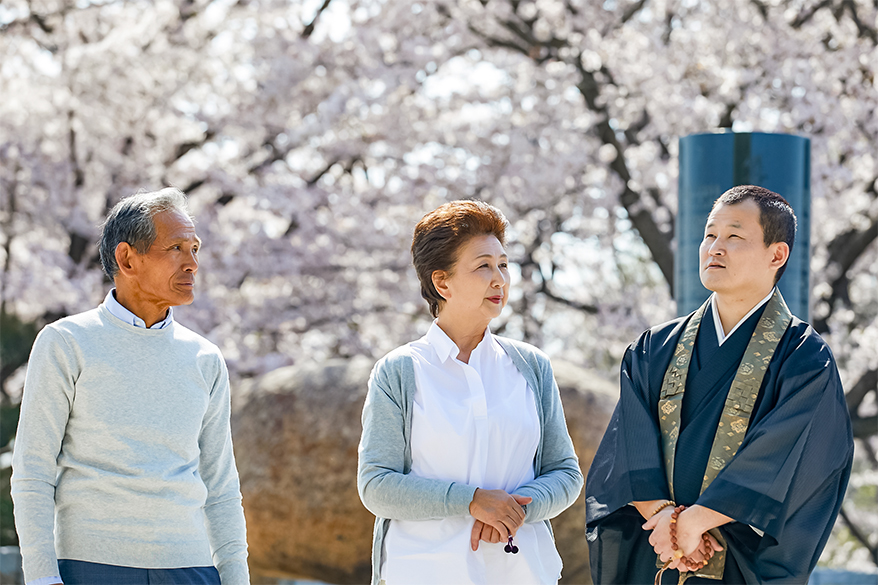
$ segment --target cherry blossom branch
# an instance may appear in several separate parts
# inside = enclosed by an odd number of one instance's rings
[[[819,299],[820,303],[825,304],[825,313],[815,319],[813,325],[816,331],[823,333],[829,332],[829,320],[839,301],[845,306],[850,305],[848,272],[854,264],[878,238],[878,216],[870,218],[869,224],[861,229],[853,227],[837,235],[827,246],[829,252],[828,271],[831,277],[829,294]]]
[[[594,314],[598,314],[598,307],[590,304],[585,304],[557,295],[549,289],[549,281],[544,279],[543,279],[537,291],[544,295],[551,300],[555,302],[585,313]]]
[[[872,561],[878,566],[878,547],[870,543],[866,535],[861,531],[857,525],[853,523],[844,508],[843,505],[840,510],[840,515],[841,517],[847,525],[851,533],[869,552]]]
[[[617,154],[609,166],[622,182],[624,187],[619,200],[659,267],[670,288],[674,287],[674,255],[671,246],[673,234],[662,231],[648,207],[643,203],[641,193],[630,185],[631,176],[625,158],[625,148],[616,137],[616,132],[609,123],[611,117],[606,105],[599,101],[601,87],[595,73],[586,69],[577,53],[575,57],[563,59],[575,66],[580,76],[580,81],[577,86],[590,110],[602,116],[595,126],[595,132],[602,142],[613,147]],[[570,48],[565,41],[553,38],[540,44],[534,32],[523,28],[527,21],[514,22],[507,18],[500,23],[513,37],[538,44],[523,47],[512,41],[493,36],[470,23],[469,28],[490,46],[508,48],[524,54],[538,63],[557,53],[560,46]],[[642,115],[643,125],[634,128],[634,134],[648,124],[649,114],[645,110]],[[599,71],[609,79],[613,78],[605,66]],[[545,50],[533,51],[534,46]]]
[[[854,438],[862,438],[865,444],[868,439],[878,433],[878,422],[873,415],[864,417],[859,415],[859,408],[866,397],[873,392],[878,392],[878,369],[873,368],[863,373],[859,379],[848,391],[845,397],[851,419]],[[874,460],[874,452],[871,456]]]
[[[853,416],[857,413],[860,405],[868,393],[874,391],[878,391],[878,370],[874,368],[865,372],[855,384],[850,388],[845,397],[848,408]]]
[[[851,15],[851,17],[857,27],[858,31],[860,37],[866,37],[870,39],[873,45],[878,45],[878,30],[874,25],[870,26],[860,19],[855,2],[852,0],[844,0],[841,5],[843,8],[847,8]]]
[[[799,29],[812,18],[820,10],[829,6],[832,4],[831,0],[821,0],[810,7],[807,7],[802,10],[790,24],[794,29]]]
[[[320,16],[328,7],[331,1],[332,0],[324,0],[323,4],[322,4],[309,24],[305,26],[301,34],[302,38],[309,38],[313,32],[316,25],[317,21]]]

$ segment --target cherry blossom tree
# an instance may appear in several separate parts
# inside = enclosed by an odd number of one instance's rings
[[[864,0],[731,0],[709,3],[692,0],[474,0],[417,2],[397,0],[160,0],[153,2],[45,0],[5,0],[0,6],[0,311],[6,339],[16,330],[25,339],[50,320],[96,306],[109,286],[99,267],[94,242],[107,209],[130,192],[173,184],[188,193],[203,247],[197,303],[178,310],[178,318],[221,345],[235,378],[254,376],[285,364],[363,354],[376,357],[423,332],[430,321],[407,254],[412,227],[423,214],[447,200],[476,197],[498,205],[510,218],[516,292],[495,329],[614,377],[624,348],[646,327],[675,316],[672,296],[679,137],[715,129],[795,133],[812,139],[812,321],[838,357],[858,442],[858,470],[851,493],[862,494],[874,472],[878,322],[878,91],[878,4]],[[877,560],[875,510],[849,499],[845,524],[857,553]],[[4,348],[0,388],[8,405],[20,390],[27,342]]]

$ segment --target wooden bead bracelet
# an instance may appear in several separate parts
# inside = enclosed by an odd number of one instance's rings
[[[684,556],[678,547],[676,529],[677,520],[680,514],[687,508],[681,505],[675,507],[671,517],[669,530],[670,530],[671,547],[674,551],[674,556],[682,561],[690,571],[694,571],[707,565],[708,561],[707,559],[697,562]],[[707,533],[701,535],[707,550],[707,557],[709,558],[713,549]]]
[[[650,518],[654,516],[659,512],[665,508],[671,506],[675,506],[675,502],[671,500],[667,500],[656,508],[649,517]]]

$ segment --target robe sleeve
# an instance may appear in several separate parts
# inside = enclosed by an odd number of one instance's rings
[[[809,327],[803,339],[794,339],[781,365],[766,383],[763,393],[771,384],[777,388],[769,395],[777,403],[764,405],[770,410],[750,427],[737,454],[699,498],[697,503],[764,531],[774,542],[800,540],[795,536],[784,538],[788,528],[820,510],[810,510],[816,500],[824,499],[820,494],[832,493],[835,497],[818,507],[826,508],[824,522],[831,526],[838,511],[850,471],[853,454],[853,442],[849,416],[835,362],[827,345]],[[798,555],[807,558],[815,543],[799,542]],[[815,526],[813,540],[818,541],[826,526]]]
[[[664,354],[651,356],[650,345],[650,332],[648,331],[626,350],[621,369],[621,385],[620,398],[590,468],[586,484],[586,525],[597,522],[632,502],[670,498],[663,462],[660,434],[655,414],[651,410],[649,363],[651,358],[661,361]]]

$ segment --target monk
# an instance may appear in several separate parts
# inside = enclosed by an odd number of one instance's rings
[[[713,203],[700,248],[700,279],[713,294],[696,312],[645,331],[627,350],[621,365],[621,397],[592,464],[586,483],[586,530],[594,583],[806,583],[825,545],[840,508],[851,470],[854,440],[836,363],[828,346],[809,324],[791,315],[776,285],[784,270],[795,240],[796,218],[790,205],[780,195],[756,186],[736,186]]]

